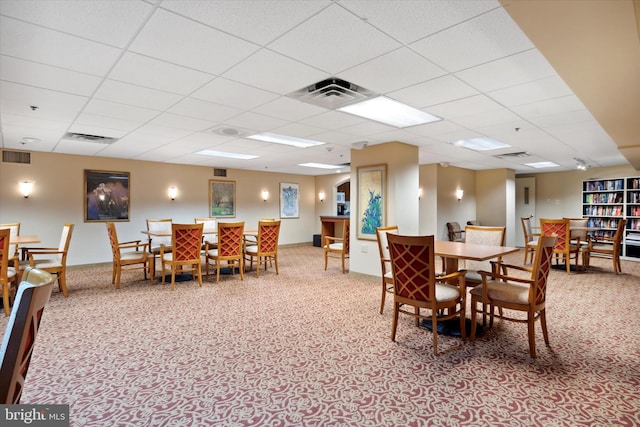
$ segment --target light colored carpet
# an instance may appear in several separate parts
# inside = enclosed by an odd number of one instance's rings
[[[640,263],[623,262],[624,275],[614,276],[609,260],[594,260],[595,269],[587,273],[568,275],[562,271],[551,271],[547,309],[551,347],[545,346],[537,323],[538,359],[529,358],[526,325],[498,321],[474,343],[440,335],[439,346],[445,354],[434,357],[430,332],[414,326],[411,318],[401,316],[396,343],[390,341],[391,317],[390,297],[383,315],[379,314],[380,284],[341,274],[338,260],[332,260],[325,273],[321,248],[301,246],[280,249],[280,276],[271,268],[258,278],[250,271],[243,281],[225,275],[217,285],[213,275],[206,278],[202,289],[193,280],[176,284],[176,289],[143,281],[141,272],[124,273],[121,290],[111,285],[110,266],[74,271],[68,277],[69,298],[64,299],[56,288],[44,315],[21,403],[70,403],[71,426],[578,426],[640,426],[640,317],[638,313],[640,290]],[[521,253],[506,258],[521,265]],[[4,330],[7,318],[0,318],[0,330]]]

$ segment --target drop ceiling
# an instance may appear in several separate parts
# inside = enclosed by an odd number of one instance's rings
[[[0,148],[312,175],[328,174],[336,171],[301,167],[301,163],[349,164],[351,148],[398,141],[419,147],[419,164],[444,163],[474,170],[509,168],[521,173],[575,170],[577,157],[592,167],[623,165],[639,158],[627,135],[639,135],[639,115],[637,86],[640,52],[633,0],[614,0],[630,13],[608,15],[606,6],[598,11],[606,25],[583,25],[576,18],[572,30],[588,30],[596,40],[608,35],[610,27],[635,30],[635,34],[619,31],[617,40],[628,44],[615,82],[609,81],[607,63],[592,61],[606,85],[579,85],[580,73],[568,66],[586,52],[572,50],[571,40],[561,34],[562,25],[551,26],[563,44],[542,37],[551,2],[533,20],[525,8],[536,8],[539,2],[457,1],[282,0],[210,1],[197,0],[127,1],[98,0],[86,1],[0,0]],[[295,99],[294,92],[327,79],[340,79],[442,118],[437,122],[401,129]],[[318,147],[298,148],[245,139],[256,132],[268,132],[325,142]],[[478,152],[453,145],[453,141],[483,136],[509,144],[510,148]],[[612,83],[625,88],[624,76],[636,86],[614,92],[619,104],[631,109],[612,121],[594,99],[610,105]],[[223,159],[194,154],[202,150],[225,151],[259,156],[250,160]],[[108,144],[85,139],[64,137],[71,133],[118,139]],[[524,163],[549,162],[559,164],[558,168],[533,169]],[[606,0],[594,0],[585,4],[611,4]],[[573,19],[570,9],[564,19]]]

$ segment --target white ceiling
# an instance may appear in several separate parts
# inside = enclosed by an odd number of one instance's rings
[[[106,0],[0,0],[0,148],[73,154],[312,175],[334,172],[297,166],[309,162],[349,164],[352,143],[366,140],[369,146],[396,140],[419,147],[420,164],[445,163],[474,170],[510,168],[519,173],[576,169],[576,157],[593,167],[627,164],[613,141],[497,0],[454,1],[286,0],[207,1],[199,0],[120,1]],[[285,95],[330,77],[340,78],[443,118],[440,122],[401,129],[294,100]],[[241,136],[264,131],[323,141],[325,145],[303,149],[259,142],[225,134],[232,127]],[[511,148],[479,153],[449,144],[454,140],[485,135],[508,144]],[[231,160],[193,154],[204,149],[259,155],[254,160]],[[64,139],[67,132],[114,137],[120,140],[110,145]],[[554,161],[560,168],[534,170],[523,163]],[[498,159],[496,155],[524,151],[530,154],[525,158]]]

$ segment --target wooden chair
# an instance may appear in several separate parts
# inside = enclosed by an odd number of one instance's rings
[[[570,243],[570,231],[569,220],[565,218],[561,219],[544,219],[540,218],[541,236],[548,236],[557,235],[558,239],[554,248],[554,253],[556,256],[556,264],[558,264],[559,255],[561,255],[565,263],[567,273],[571,272],[570,264],[572,256],[575,260],[575,270],[578,271],[578,262],[581,244],[579,237],[574,245]]]
[[[27,262],[29,266],[57,275],[57,279],[60,291],[63,293],[64,297],[68,297],[68,290],[66,284],[66,263],[69,246],[72,234],[75,225],[67,222],[63,227],[61,238],[57,248],[49,247],[33,247],[27,248],[26,253],[29,260],[20,262],[21,270],[25,267]]]
[[[395,341],[399,312],[415,317],[417,323],[421,319],[429,319],[431,323],[433,336],[434,354],[438,355],[437,322],[460,317],[460,327],[462,340],[466,339],[465,320],[466,292],[464,272],[456,272],[436,279],[435,270],[435,243],[434,236],[405,236],[387,233],[394,281],[394,312],[393,317],[391,339]],[[422,308],[430,310],[429,315],[419,314]],[[458,286],[442,282],[458,280]],[[413,312],[403,307],[410,306],[415,307]]]
[[[170,247],[171,243],[171,238],[172,232],[171,228],[172,220],[171,218],[166,218],[164,219],[147,219],[146,222],[148,232],[158,234],[154,236],[149,235],[148,240],[148,250],[152,256],[151,269],[151,274],[155,276],[155,265],[156,257],[160,255],[160,250],[161,246]]]
[[[448,232],[448,237],[449,241],[454,241],[463,242],[464,240],[464,230],[462,230],[459,223],[457,222],[447,222],[446,224]]]
[[[4,310],[6,316],[9,316],[11,309],[11,302],[15,293],[15,290],[18,277],[17,260],[12,255],[9,242],[11,233],[10,228],[2,228],[0,231],[0,285],[2,288],[2,294]]]
[[[20,232],[20,227],[21,223],[17,222],[18,223],[8,223],[0,224],[0,229],[8,228],[10,231],[10,238],[19,236]],[[19,248],[17,244],[13,244],[9,243],[9,251],[8,253],[11,258],[17,258],[18,260],[19,254]]]
[[[500,226],[477,226],[467,225],[465,228],[465,243],[482,244],[492,246],[504,246],[505,240],[505,235],[506,227]],[[490,261],[481,261],[465,260],[465,266],[466,272],[465,277],[466,287],[472,287],[481,284],[483,279],[479,272],[481,270],[490,271],[491,267]],[[501,257],[497,257],[497,262],[501,261]]]
[[[270,220],[272,221],[259,221],[258,226],[257,245],[244,246],[245,266],[247,259],[250,263],[250,269],[252,269],[254,257],[257,263],[256,276],[259,277],[260,264],[264,262],[264,268],[266,272],[268,261],[274,261],[276,274],[279,274],[278,269],[278,243],[281,221]]]
[[[537,247],[538,239],[541,234],[539,233],[534,233],[532,230],[531,221],[531,217],[521,217],[521,222],[524,235],[525,252],[524,253],[524,265],[528,264],[532,262]]]
[[[393,294],[393,278],[390,255],[387,236],[387,233],[398,234],[399,230],[397,225],[391,225],[393,226],[379,227],[376,228],[376,232],[380,258],[382,277],[382,290],[380,310],[380,314],[383,314],[386,296],[387,293]]]
[[[587,247],[583,248],[583,268],[587,268],[589,265],[591,255],[609,257],[611,257],[613,264],[613,268],[616,275],[622,272],[621,267],[620,259],[621,245],[627,220],[625,219],[619,219],[616,231],[613,237],[603,237],[595,239],[589,239]]]
[[[171,269],[171,290],[175,290],[175,277],[178,269],[182,272],[189,271],[198,278],[199,287],[202,287],[201,262],[202,234],[203,228],[203,224],[171,224],[171,246],[161,245],[160,250],[160,257],[162,273],[162,283],[165,284],[165,269],[168,264]]]
[[[235,274],[236,262],[238,265],[241,281],[244,279],[244,262],[243,249],[244,221],[238,222],[218,222],[218,240],[217,244],[207,241],[205,242],[206,264],[206,274],[209,274],[210,260],[217,270],[216,275],[216,283],[219,283],[220,273],[224,261],[225,266],[230,268],[233,276]]]
[[[149,274],[150,280],[153,285],[155,277],[151,274],[150,267],[153,258],[148,252],[148,243],[141,243],[141,240],[136,240],[123,242],[119,242],[114,222],[106,222],[107,230],[112,250],[113,259],[112,278],[112,284],[115,284],[116,289],[120,288],[122,270],[137,270],[142,269],[144,273],[144,279],[147,280],[147,274]]]
[[[207,240],[216,244],[217,240],[217,218],[213,217],[209,217],[201,218],[197,217],[193,219],[195,224],[203,224],[203,243],[202,248],[204,252],[205,247],[204,240]]]
[[[546,322],[546,293],[548,282],[548,277],[558,236],[540,236],[532,268],[496,263],[497,268],[493,271],[482,272],[483,283],[471,290],[471,341],[475,341],[476,333],[476,320],[478,304],[490,307],[490,325],[493,325],[494,312],[496,307],[500,309],[498,318],[514,322],[527,323],[528,327],[529,347],[531,357],[536,358],[535,336],[534,323],[539,317],[545,343],[549,346],[549,341]],[[508,275],[510,269],[530,273],[530,278],[518,277]],[[503,313],[504,309],[526,313],[526,319],[517,316]],[[484,316],[484,307],[482,311]]]
[[[23,273],[22,280],[17,293],[15,304],[7,325],[0,350],[0,403],[18,405],[20,401],[34,348],[35,341],[37,336],[45,305],[49,302],[55,276],[43,271],[28,266]]]
[[[325,270],[327,269],[328,263],[328,258],[340,258],[342,263],[342,270],[343,274],[346,273],[345,259],[349,258],[350,221],[342,221],[343,227],[341,236],[325,236],[325,240],[323,248],[324,250]]]
[[[572,245],[576,245],[579,238],[581,248],[588,244],[588,232],[587,228],[589,219],[587,218],[563,218],[569,220],[570,238],[570,242]]]

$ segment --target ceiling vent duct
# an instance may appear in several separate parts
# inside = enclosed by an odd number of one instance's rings
[[[227,169],[225,168],[214,168],[213,171],[213,175],[216,177],[226,177],[227,175]]]
[[[287,95],[289,97],[303,102],[330,109],[335,109],[376,96],[376,94],[368,90],[341,79],[335,78],[329,78],[306,87]]]
[[[501,159],[520,158],[529,157],[530,153],[523,151],[522,152],[504,153],[506,154],[495,155],[494,157]]]
[[[72,140],[93,143],[98,143],[107,145],[112,144],[118,140],[118,138],[109,137],[96,135],[85,134],[79,133],[69,132],[64,135],[62,139]]]
[[[30,152],[17,151],[4,150],[2,153],[2,162],[26,164],[30,164]]]

